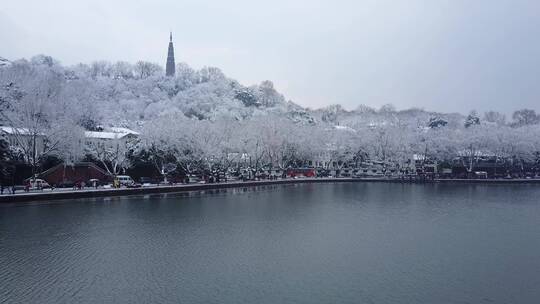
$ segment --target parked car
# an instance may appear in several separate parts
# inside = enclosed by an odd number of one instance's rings
[[[117,177],[116,175],[116,180],[118,180],[120,186],[131,186],[131,185],[135,184],[135,182],[130,176],[124,175],[118,175]]]
[[[44,189],[51,188],[50,184],[44,180],[43,179],[35,178],[29,178],[25,180],[25,184],[29,186],[29,190],[38,189]]]

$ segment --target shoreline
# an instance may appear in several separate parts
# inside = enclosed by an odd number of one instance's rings
[[[380,178],[301,178],[297,179],[264,180],[260,181],[239,181],[220,183],[198,184],[186,184],[155,186],[136,188],[106,189],[63,190],[59,190],[42,192],[20,192],[14,195],[10,194],[5,194],[0,196],[0,204],[54,200],[106,197],[168,193],[187,192],[192,191],[250,187],[270,185],[300,184],[313,183],[333,183],[356,182],[376,182],[410,184],[449,184],[453,183],[466,184],[540,184],[540,179],[438,179],[421,181]]]

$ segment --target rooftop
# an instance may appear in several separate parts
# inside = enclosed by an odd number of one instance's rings
[[[7,134],[24,135],[31,135],[33,132],[26,128],[19,128],[8,126],[0,126],[0,132]],[[43,135],[42,133],[38,133],[38,135]]]
[[[117,127],[111,127],[106,129],[106,131],[85,131],[85,137],[89,138],[108,139],[120,139],[130,135],[134,135],[137,136],[140,134],[137,132],[127,128]]]

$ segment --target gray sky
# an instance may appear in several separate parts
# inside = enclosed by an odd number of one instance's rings
[[[483,111],[491,109],[508,113],[514,109],[528,107],[540,111],[540,0],[333,0],[278,0],[268,1],[246,0],[114,0],[3,0],[0,6],[0,55],[9,59],[28,57],[41,53],[51,55],[66,64],[99,60],[150,61],[165,65],[169,29],[173,31],[176,60],[185,62],[196,68],[207,66],[218,66],[229,76],[245,84],[253,84],[269,78],[285,96],[304,106],[317,107],[338,103],[351,110],[361,104],[377,107],[392,102],[398,109],[417,107],[429,110],[467,112],[472,109]]]

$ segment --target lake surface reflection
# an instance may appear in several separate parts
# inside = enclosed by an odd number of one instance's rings
[[[429,185],[369,183],[335,183],[220,190],[203,193],[175,194],[102,199],[86,199],[56,202],[0,206],[0,303],[538,303],[540,296],[540,187],[533,185]]]

